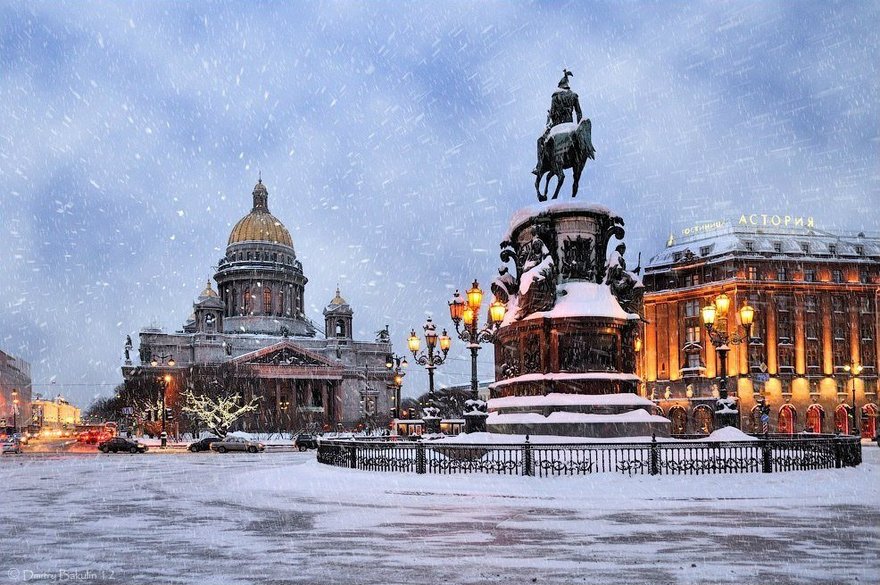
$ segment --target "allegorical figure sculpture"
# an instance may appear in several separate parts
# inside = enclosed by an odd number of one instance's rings
[[[124,346],[124,351],[125,361],[127,364],[130,363],[130,353],[133,348],[133,344],[130,335],[126,335],[126,340]]]
[[[644,292],[644,286],[638,276],[641,269],[638,265],[633,272],[628,271],[624,256],[626,248],[625,243],[620,243],[609,257],[606,269],[606,282],[621,306],[625,311],[642,315],[642,299]]]
[[[588,158],[594,159],[595,151],[591,139],[591,123],[589,119],[583,119],[578,95],[570,89],[569,78],[574,75],[564,68],[564,74],[552,96],[545,131],[537,142],[537,164],[532,173],[536,175],[535,188],[540,201],[546,201],[550,177],[555,175],[558,180],[553,198],[557,198],[564,179],[563,169],[572,168],[574,178],[572,197],[576,196],[579,184],[580,176]],[[539,188],[541,179],[546,174],[547,176],[543,196]]]
[[[556,286],[555,263],[545,243],[533,230],[529,241],[522,246],[520,252],[522,267],[522,274],[519,285],[519,317],[538,311],[544,311],[552,309],[556,300]]]

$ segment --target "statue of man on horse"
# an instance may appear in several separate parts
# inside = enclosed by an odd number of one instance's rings
[[[576,196],[580,177],[587,158],[594,158],[595,151],[591,141],[591,123],[589,119],[583,119],[578,95],[570,89],[569,78],[574,75],[568,70],[563,69],[564,74],[558,85],[558,89],[553,93],[545,131],[537,142],[537,164],[532,173],[536,175],[535,188],[540,201],[546,201],[550,177],[555,175],[558,179],[553,199],[557,197],[564,179],[563,169],[572,168],[574,178],[572,197]],[[542,196],[539,187],[541,179],[546,173],[547,178]]]

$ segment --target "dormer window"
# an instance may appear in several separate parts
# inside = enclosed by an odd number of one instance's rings
[[[681,261],[682,257],[682,252],[674,252],[672,257],[673,261],[673,262],[677,262]]]
[[[745,241],[744,243],[745,251],[750,252],[754,252],[754,242],[750,241]]]
[[[711,244],[710,246],[704,246],[700,248],[700,255],[703,256],[707,256],[711,253],[712,249],[712,248]]]
[[[810,247],[808,242],[800,242],[800,247],[803,253],[808,254],[809,254],[810,250]]]
[[[864,254],[864,247],[861,245],[856,245],[855,247],[855,251],[858,256],[863,256]]]
[[[773,248],[775,253],[781,253],[782,251],[782,243],[780,242],[774,242],[773,244]]]
[[[833,255],[837,255],[837,245],[835,244],[829,244],[828,246],[828,250],[829,254]]]

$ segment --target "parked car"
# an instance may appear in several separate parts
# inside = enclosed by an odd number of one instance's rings
[[[210,449],[221,453],[225,453],[229,451],[246,451],[252,453],[261,452],[265,450],[265,446],[261,443],[245,439],[241,437],[231,436],[214,442],[210,444]]]
[[[147,451],[148,447],[142,443],[121,437],[115,437],[98,444],[98,449],[105,453],[129,452],[130,453],[143,453]]]
[[[22,454],[21,443],[17,438],[12,437],[8,437],[0,441],[0,454],[12,453],[15,454]]]
[[[302,433],[298,435],[295,439],[294,444],[298,449],[300,451],[305,451],[308,449],[317,449],[318,445],[318,440],[316,436],[311,434]]]
[[[221,439],[214,437],[210,437],[208,438],[204,438],[198,441],[191,443],[188,447],[189,451],[193,452],[197,452],[206,451],[210,450],[210,445],[215,442],[219,441]]]

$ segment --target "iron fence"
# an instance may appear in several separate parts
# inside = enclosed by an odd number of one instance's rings
[[[767,473],[787,471],[853,467],[861,463],[861,444],[857,437],[831,435],[758,437],[750,441],[724,442],[694,441],[656,441],[625,443],[564,443],[554,444],[525,442],[517,444],[459,444],[381,440],[320,440],[317,456],[319,463],[362,470],[426,474],[483,473],[508,475],[545,476],[585,475],[595,473],[621,473],[629,475],[693,475],[723,473]]]

